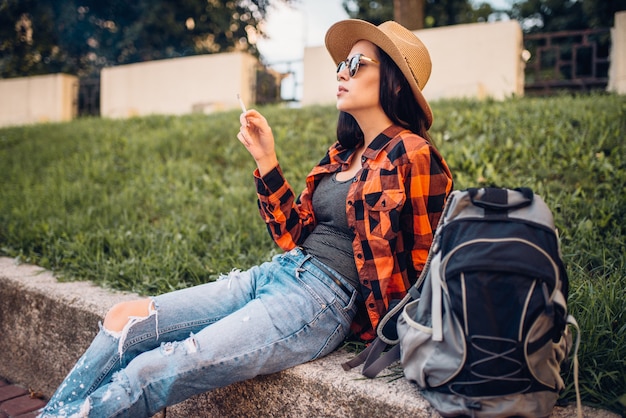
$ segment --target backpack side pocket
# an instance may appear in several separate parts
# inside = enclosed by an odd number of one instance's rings
[[[443,341],[434,341],[430,312],[423,306],[419,306],[420,302],[427,303],[423,298],[411,302],[406,305],[402,314],[398,319],[397,329],[400,340],[401,360],[406,378],[416,382],[420,388],[436,387],[444,384],[457,375],[465,362],[466,344],[461,326],[451,313],[445,295],[444,297],[443,334]]]

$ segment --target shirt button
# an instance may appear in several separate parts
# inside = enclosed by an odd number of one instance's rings
[[[347,203],[350,207],[351,205],[352,207],[353,203],[352,201],[348,201]]]
[[[363,257],[363,255],[361,254],[357,254],[357,258],[362,259]]]
[[[374,308],[377,306],[373,303],[371,303],[367,306],[369,306],[369,308]]]
[[[366,157],[362,156],[361,158],[361,162],[363,163],[368,159]]]

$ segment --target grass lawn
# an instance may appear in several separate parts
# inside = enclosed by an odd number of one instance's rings
[[[86,118],[71,122],[0,129],[0,254],[49,268],[66,280],[90,280],[102,286],[148,294],[161,293],[209,281],[234,267],[244,269],[267,259],[277,251],[258,215],[252,175],[255,163],[236,138],[239,111],[209,115],[159,116],[121,120]],[[456,189],[479,186],[531,187],[553,210],[570,279],[569,309],[581,325],[580,378],[583,403],[626,413],[626,97],[611,95],[511,99],[503,102],[459,100],[433,102],[435,122],[430,132],[454,173]],[[273,126],[281,165],[294,188],[301,191],[305,176],[333,141],[337,114],[333,106],[296,109],[270,107],[260,108]],[[573,399],[573,378],[569,372],[563,399]]]

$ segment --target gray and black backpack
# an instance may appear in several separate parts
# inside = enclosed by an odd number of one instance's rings
[[[568,281],[551,212],[542,199],[527,188],[515,189],[483,188],[452,192],[438,226],[425,268],[408,295],[385,315],[378,328],[378,338],[360,355],[343,366],[347,370],[364,362],[363,374],[371,378],[399,357],[406,378],[416,383],[422,394],[442,416],[501,417],[546,417],[550,415],[564,384],[561,374],[561,365],[568,357],[571,345],[567,324],[577,325],[575,319],[567,312]],[[389,344],[394,346],[387,354],[379,355]],[[578,362],[574,356],[575,374]]]

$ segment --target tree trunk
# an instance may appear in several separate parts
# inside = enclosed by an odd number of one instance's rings
[[[425,0],[394,0],[394,20],[410,30],[424,29],[424,16]]]

